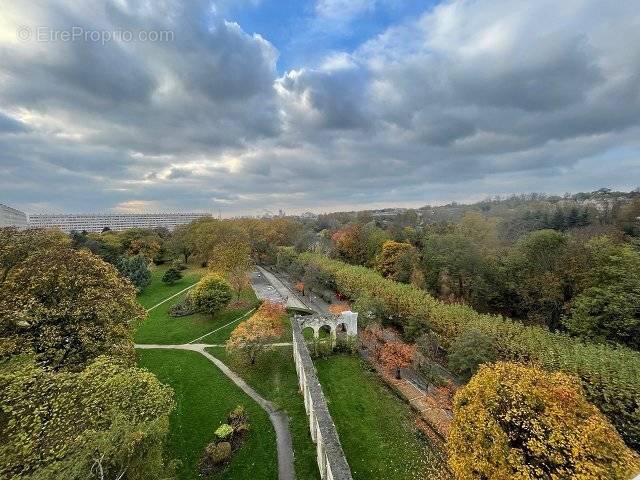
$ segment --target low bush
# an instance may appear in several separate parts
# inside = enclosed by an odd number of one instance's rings
[[[550,371],[560,370],[575,375],[579,378],[589,401],[595,404],[611,421],[628,444],[634,448],[640,449],[640,353],[626,348],[587,342],[537,326],[526,326],[519,322],[496,315],[481,314],[466,305],[440,303],[423,290],[408,285],[394,282],[365,267],[353,266],[312,253],[303,253],[293,260],[302,270],[312,269],[332,278],[339,292],[354,301],[366,296],[375,299],[385,312],[390,312],[395,324],[414,335],[423,334],[425,330],[435,332],[443,348],[448,350],[461,335],[469,331],[481,333],[495,339],[496,359],[535,363]]]
[[[179,270],[178,270],[174,268],[169,268],[164,274],[162,278],[162,282],[168,284],[168,285],[172,285],[183,277]]]
[[[199,472],[203,476],[209,476],[223,469],[230,460],[232,453],[232,447],[230,443],[225,441],[226,442],[211,443],[206,446],[204,453],[198,465]]]
[[[196,312],[195,308],[190,300],[190,296],[186,296],[184,300],[178,303],[173,305],[169,310],[170,316],[175,317],[180,317],[192,315]]]
[[[177,259],[171,262],[171,268],[175,269],[179,271],[183,271],[187,269],[188,267],[187,265],[180,260]]]
[[[198,464],[198,468],[201,476],[209,476],[222,470],[228,465],[231,460],[233,453],[239,449],[243,442],[246,434],[249,430],[250,426],[245,408],[239,404],[229,415],[226,423],[219,426],[214,433],[215,437],[214,441],[210,443],[206,446],[203,454]]]
[[[221,440],[225,440],[227,439],[233,434],[234,430],[232,426],[228,424],[222,424],[215,432],[216,437],[217,437]]]

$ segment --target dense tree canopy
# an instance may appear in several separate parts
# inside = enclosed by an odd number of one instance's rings
[[[607,340],[619,342],[640,350],[640,252],[627,245],[618,245],[605,238],[596,238],[589,243],[589,249],[593,264],[587,275],[587,288],[578,295],[573,302],[570,311],[564,322],[569,331],[582,336],[599,340]]]
[[[547,478],[565,478],[586,479],[605,478],[627,480],[639,470],[640,463],[632,451],[627,448],[615,429],[598,410],[587,402],[577,381],[561,373],[549,373],[537,368],[508,363],[499,363],[492,366],[484,366],[455,397],[454,418],[448,444],[451,468],[458,479],[463,480],[502,478],[532,479]]]
[[[3,399],[0,405],[0,477],[9,479],[36,480],[96,480],[122,478],[128,480],[145,480],[151,478],[165,478],[171,475],[164,460],[163,443],[168,431],[168,416],[173,407],[173,391],[168,387],[163,385],[150,373],[106,357],[98,357],[82,371],[57,373],[39,367],[27,356],[18,356],[0,363],[0,389]],[[105,477],[99,475],[101,469]]]
[[[71,243],[69,238],[58,230],[25,230],[21,231],[13,228],[0,228],[0,285],[4,282],[13,269],[19,265],[31,255],[37,252],[64,247]]]
[[[69,248],[39,250],[12,270],[3,285],[3,294],[0,298],[0,336],[6,341],[11,338],[22,347],[34,351],[39,363],[54,368],[80,369],[99,355],[108,354],[132,356],[134,351],[131,339],[132,326],[146,315],[137,302],[135,288],[120,276],[115,268],[89,252],[73,250]]]

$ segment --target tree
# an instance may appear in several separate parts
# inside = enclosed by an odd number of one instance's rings
[[[172,285],[176,282],[182,278],[182,276],[181,272],[177,269],[172,267],[172,268],[167,269],[162,278],[162,281],[167,284]]]
[[[388,240],[383,243],[381,252],[376,258],[375,269],[384,276],[398,282],[407,283],[411,281],[413,271],[416,267],[418,258],[414,247],[407,243],[396,242],[391,240]]]
[[[120,257],[116,265],[119,272],[125,277],[130,280],[137,290],[139,292],[148,286],[151,280],[151,273],[148,264],[148,260],[142,255],[139,254],[131,257],[124,256]]]
[[[395,371],[396,380],[401,378],[401,369],[406,368],[413,363],[416,347],[400,341],[388,341],[381,347],[378,355],[379,359],[384,366],[389,369]]]
[[[190,291],[189,296],[190,301],[196,311],[214,316],[228,305],[232,298],[232,291],[230,286],[219,274],[208,274],[199,281],[194,288]]]
[[[344,312],[349,311],[350,311],[350,306],[346,303],[336,303],[329,305],[328,309],[328,311],[334,315],[339,315]]]
[[[577,381],[561,372],[549,373],[538,368],[502,362],[489,366],[483,366],[467,385],[457,393],[454,402],[454,418],[449,439],[449,463],[455,477],[462,480],[484,478],[516,478],[527,479],[550,478],[596,478],[627,479],[632,477],[640,466],[638,460],[598,409],[587,402]]]
[[[226,348],[230,353],[244,356],[252,366],[255,364],[259,356],[265,351],[270,348],[269,344],[279,339],[284,334],[283,318],[286,312],[284,306],[280,304],[267,301],[263,303],[254,315],[249,319],[239,324],[232,332],[229,339],[226,344]]]
[[[335,256],[349,263],[356,265],[364,265],[368,262],[367,249],[367,239],[364,227],[360,224],[352,224],[344,228],[335,232],[332,236],[333,247]]]
[[[213,247],[208,261],[208,265],[210,270],[226,277],[236,293],[236,297],[239,298],[242,290],[246,289],[249,283],[248,275],[253,267],[253,263],[251,257],[251,245],[246,241],[237,239],[233,242],[224,242]]]
[[[540,230],[522,237],[508,256],[505,263],[505,274],[508,279],[508,289],[513,295],[513,315],[520,317],[526,317],[534,323],[545,325],[553,329],[558,329],[566,305],[573,297],[583,282],[584,266],[578,261],[583,258],[582,247],[563,233],[552,230]]]
[[[137,302],[135,288],[118,274],[116,268],[89,252],[62,248],[53,250],[45,249],[30,256],[10,273],[3,286],[3,293],[0,297],[0,337],[5,341],[15,339],[21,348],[35,352],[37,361],[54,369],[66,368],[78,370],[101,354],[134,357],[134,352],[131,337],[132,328],[147,315]]]
[[[589,241],[588,246],[594,264],[588,273],[588,287],[577,296],[572,302],[569,315],[563,319],[563,323],[571,333],[600,341],[614,341],[625,344],[636,349],[640,349],[640,274],[640,253],[627,245],[617,245],[605,236]]]
[[[165,478],[171,475],[171,467],[163,462],[164,443],[168,434],[169,414],[174,407],[172,389],[162,384],[153,374],[115,359],[100,357],[79,373],[69,372],[56,373],[36,365],[29,357],[17,356],[0,364],[0,389],[3,393],[3,400],[0,405],[0,439],[0,477],[30,480],[64,480],[109,479],[145,480],[149,478]]]
[[[69,245],[71,240],[59,230],[19,230],[15,228],[0,228],[0,285],[4,282],[13,269],[17,267],[31,255],[44,250],[53,250],[65,247]]]
[[[481,364],[488,363],[495,361],[497,357],[494,339],[484,333],[473,330],[467,330],[455,340],[449,352],[448,359],[448,365],[451,370],[467,379],[471,378]]]
[[[175,227],[171,234],[168,244],[168,248],[173,254],[182,256],[184,259],[184,263],[187,264],[189,259],[195,250],[193,235],[191,225],[180,225]]]

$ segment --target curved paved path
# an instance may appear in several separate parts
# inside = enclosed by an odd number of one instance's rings
[[[276,410],[272,403],[268,401],[261,396],[240,377],[236,373],[231,370],[221,361],[209,353],[204,350],[211,345],[205,344],[192,344],[170,345],[146,344],[136,344],[135,347],[139,349],[175,349],[195,351],[203,355],[213,363],[230,379],[242,390],[255,401],[267,412],[276,434],[277,449],[278,457],[278,480],[295,480],[294,459],[294,455],[289,427],[289,419],[286,413]]]

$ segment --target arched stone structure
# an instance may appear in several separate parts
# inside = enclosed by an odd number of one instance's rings
[[[350,469],[340,443],[336,429],[328,409],[313,363],[302,334],[302,329],[306,326],[312,326],[316,334],[322,325],[330,325],[333,333],[338,323],[346,323],[341,321],[332,326],[317,318],[317,328],[313,327],[316,323],[307,324],[311,317],[296,316],[292,322],[293,352],[300,388],[304,398],[305,409],[308,414],[311,437],[316,446],[317,461],[321,478],[325,480],[352,480]]]
[[[328,315],[328,316],[317,314],[306,316],[296,316],[296,319],[299,323],[302,329],[309,327],[313,329],[315,339],[319,338],[319,334],[320,328],[325,326],[329,327],[332,343],[335,343],[338,324],[339,325],[343,324],[345,328],[347,336],[357,336],[357,323],[358,313],[349,311],[345,311],[337,315]]]

